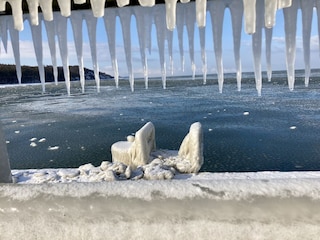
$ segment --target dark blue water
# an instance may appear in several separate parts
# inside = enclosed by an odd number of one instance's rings
[[[319,82],[311,79],[310,88],[305,88],[302,80],[297,79],[295,91],[289,92],[282,72],[270,83],[264,81],[262,97],[257,96],[252,75],[246,74],[241,93],[237,91],[233,75],[227,76],[223,94],[219,94],[216,79],[208,79],[208,85],[202,85],[202,80],[168,80],[166,90],[162,89],[160,80],[151,81],[149,90],[144,90],[144,84],[138,82],[132,94],[128,81],[121,81],[119,90],[115,88],[113,83],[103,81],[100,95],[96,93],[94,86],[87,86],[86,94],[80,94],[79,83],[73,83],[72,96],[68,97],[63,83],[58,86],[47,85],[47,93],[41,95],[41,87],[37,86],[0,88],[1,100],[0,107],[1,111],[0,118],[3,124],[12,168],[42,168],[75,167],[88,162],[98,165],[104,160],[111,160],[110,147],[115,141],[124,140],[126,136],[136,131],[148,121],[152,121],[156,128],[156,140],[158,148],[171,149],[178,149],[191,124],[196,121],[201,121],[204,132],[204,152],[205,162],[201,170],[213,172],[228,171],[254,171],[277,170],[282,171],[305,170],[320,170],[320,110],[319,106],[320,94]]]

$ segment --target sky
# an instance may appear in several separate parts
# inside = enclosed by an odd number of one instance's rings
[[[278,10],[276,17],[276,25],[273,29],[272,52],[272,66],[273,70],[282,70],[286,68],[285,57],[284,23],[282,10]],[[223,23],[222,50],[224,69],[225,72],[235,72],[235,66],[233,54],[233,43],[231,18],[229,9],[226,9]],[[108,40],[106,33],[103,19],[99,18],[97,22],[97,39],[98,59],[100,70],[109,74],[113,75],[113,73],[109,51]],[[177,30],[173,30],[173,71],[175,75],[191,74],[191,63],[189,55],[189,46],[186,27],[184,29],[184,44],[185,70],[182,72],[177,35]],[[37,65],[34,52],[29,24],[26,20],[24,23],[24,29],[20,34],[20,52],[22,65]],[[131,36],[132,62],[135,76],[139,77],[143,76],[143,67],[141,63],[141,58],[139,46],[139,40],[134,15],[131,18]],[[151,32],[152,45],[151,52],[146,51],[148,60],[149,76],[158,76],[161,74],[155,24],[154,23]],[[207,12],[206,30],[206,49],[208,73],[216,73],[216,63],[212,33],[211,16]],[[253,71],[252,44],[252,36],[245,33],[242,28],[241,53],[242,68],[243,72],[249,71]],[[128,76],[128,71],[125,56],[120,21],[117,17],[116,28],[116,47],[120,76]],[[317,18],[316,12],[314,10],[311,38],[311,68],[318,68],[319,56],[319,48]],[[302,41],[302,28],[301,13],[300,9],[298,13],[297,30],[296,57],[296,69],[304,68]],[[194,38],[194,53],[196,69],[196,74],[201,74],[202,66],[198,27],[195,25]],[[78,65],[76,56],[71,24],[68,20],[68,41],[69,61],[70,65]],[[83,24],[83,35],[84,43],[83,47],[84,55],[84,62],[86,67],[92,68],[91,54],[90,50],[86,24]],[[14,60],[10,42],[8,43],[8,53],[5,52],[1,45],[0,63],[5,63],[14,64]],[[44,52],[44,65],[51,65],[51,60],[44,25],[43,28],[42,41]],[[168,76],[171,71],[169,64],[168,45],[166,44],[165,56]],[[264,47],[264,35],[263,33],[262,54],[262,69],[266,70]],[[58,50],[58,64],[62,65]]]

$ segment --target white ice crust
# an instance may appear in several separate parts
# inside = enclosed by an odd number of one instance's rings
[[[112,157],[112,161],[116,163],[122,163],[134,170],[140,167],[144,173],[144,177],[148,179],[172,179],[176,171],[182,173],[198,173],[203,163],[203,135],[202,126],[200,122],[193,123],[190,127],[189,132],[183,140],[178,153],[175,151],[167,151],[156,150],[155,126],[150,122],[149,122],[136,132],[135,137],[131,136],[126,137],[128,141],[122,141],[114,143],[111,148]]]
[[[83,197],[98,193],[103,196],[120,196],[126,198],[135,198],[149,200],[155,198],[154,193],[158,191],[161,197],[179,199],[200,197],[221,200],[240,200],[249,199],[253,197],[278,197],[282,198],[299,197],[307,197],[313,199],[320,200],[320,172],[259,172],[237,173],[214,173],[202,172],[198,174],[176,174],[171,181],[153,181],[142,179],[135,181],[107,181],[115,178],[120,179],[125,179],[125,173],[117,175],[112,174],[109,165],[104,163],[107,170],[102,172],[101,167],[95,167],[91,165],[85,165],[77,169],[46,169],[12,170],[13,177],[17,184],[0,185],[0,192],[2,196],[9,196],[14,199],[19,199],[24,200],[36,197],[36,195],[46,192],[55,195],[60,196]],[[125,171],[119,164],[117,171],[121,172]],[[22,184],[25,188],[17,187]]]

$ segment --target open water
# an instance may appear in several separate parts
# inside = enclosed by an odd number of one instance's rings
[[[264,81],[263,86],[262,97],[258,97],[255,88],[253,74],[244,72],[242,90],[237,92],[235,76],[227,73],[223,93],[219,93],[215,76],[208,77],[208,84],[203,86],[201,76],[192,81],[189,77],[167,79],[167,89],[162,89],[161,79],[150,79],[149,89],[144,89],[144,83],[137,81],[135,91],[131,93],[128,80],[121,80],[118,90],[112,81],[102,82],[101,93],[96,93],[94,83],[87,82],[86,93],[82,95],[79,83],[72,83],[71,96],[67,96],[64,83],[46,86],[47,92],[43,94],[39,85],[1,87],[0,117],[5,131],[12,169],[76,167],[88,162],[98,165],[104,160],[111,160],[110,146],[115,142],[122,140],[139,129],[149,120],[155,124],[157,148],[170,149],[178,149],[191,124],[197,121],[202,123],[204,134],[204,154],[205,162],[201,171],[217,172],[234,171],[261,171],[272,170],[285,171],[308,170],[320,170],[320,110],[319,106],[320,86],[315,73],[311,76],[310,86],[306,88],[297,73],[296,88],[292,93],[288,90],[285,72],[276,72],[271,83]]]

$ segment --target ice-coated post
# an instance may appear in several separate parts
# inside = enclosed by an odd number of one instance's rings
[[[2,129],[2,126],[0,121],[0,183],[12,183],[11,169],[10,166],[7,150],[6,143]]]

